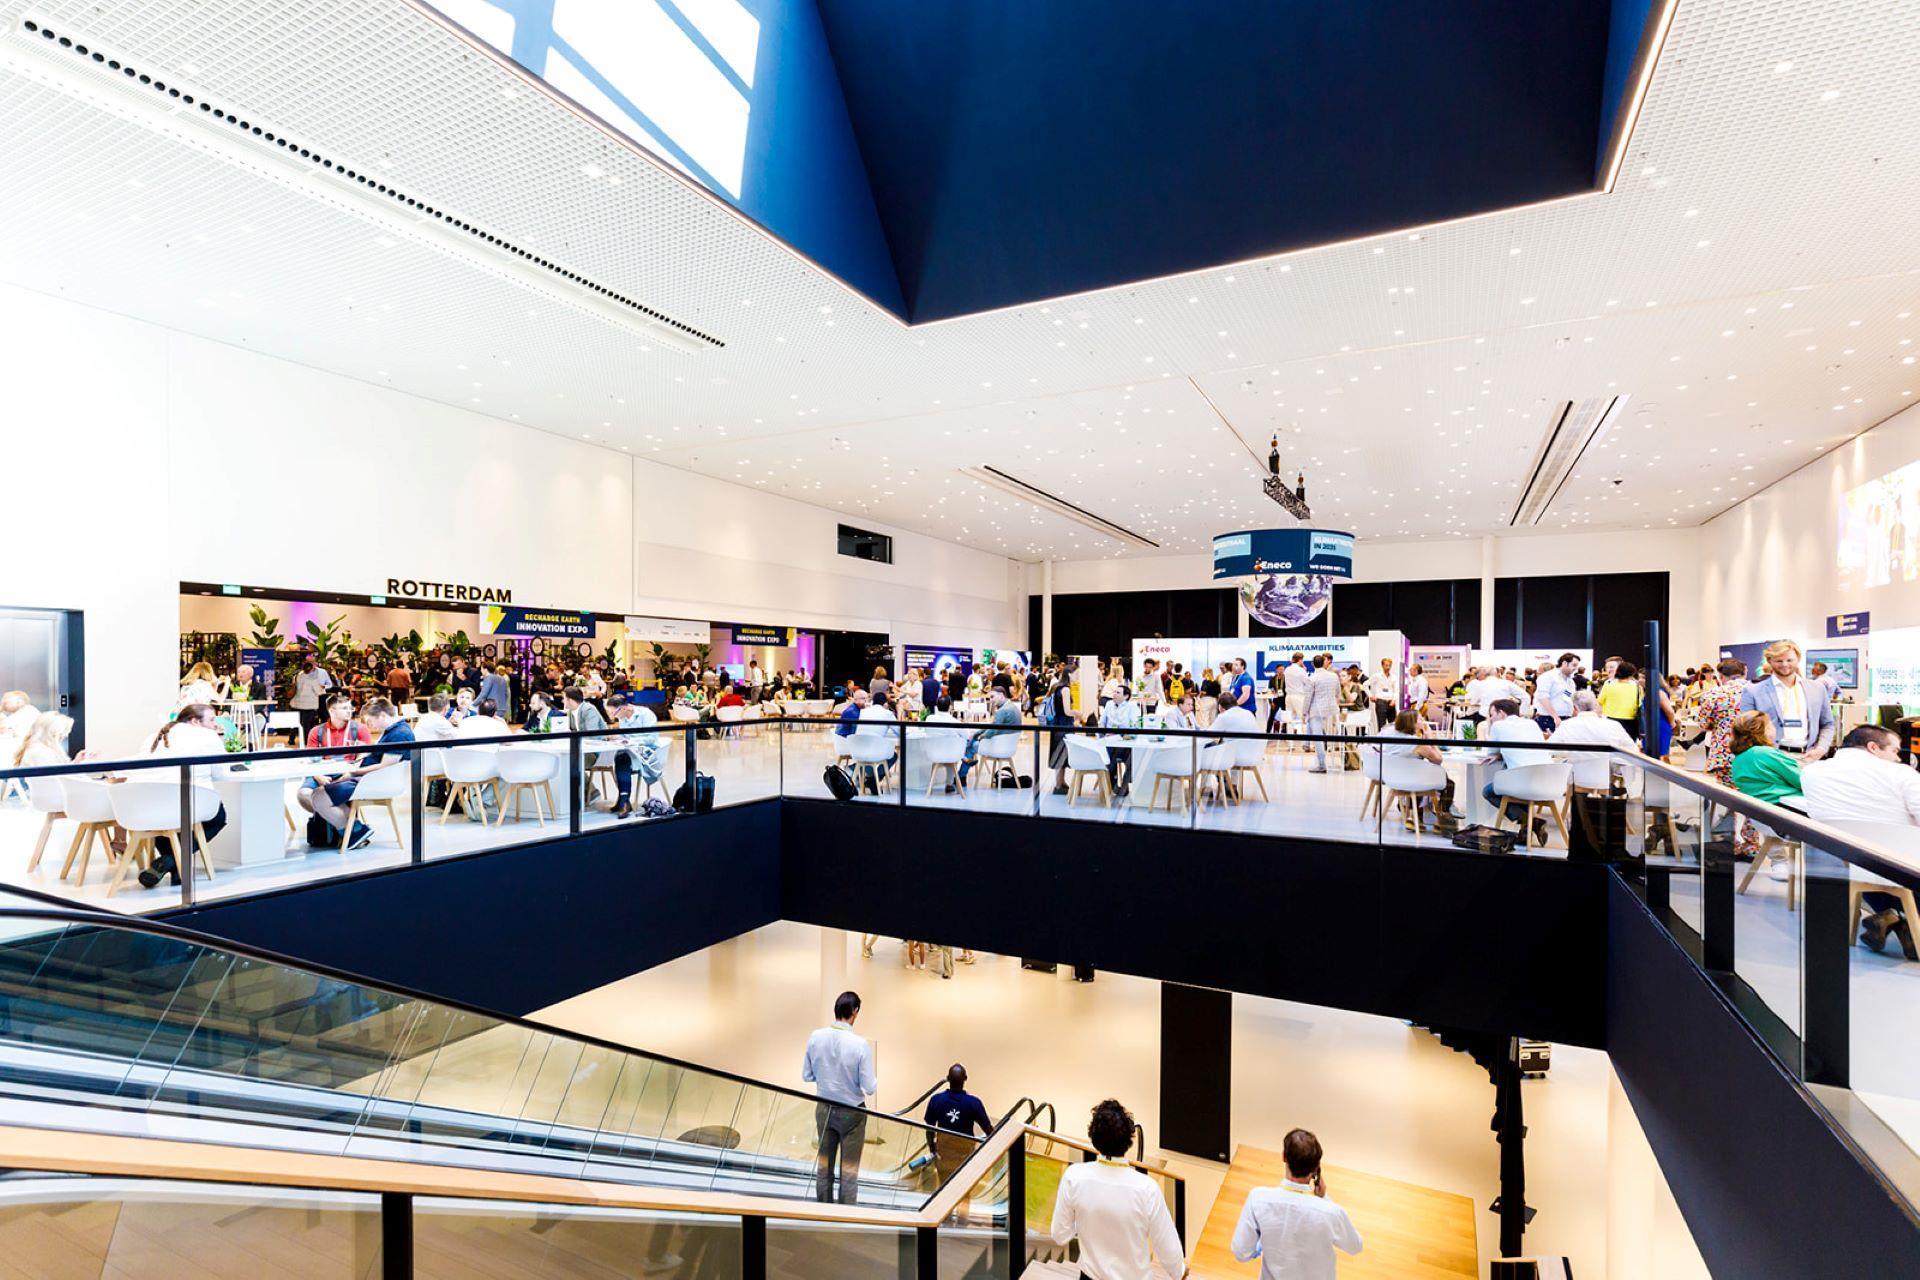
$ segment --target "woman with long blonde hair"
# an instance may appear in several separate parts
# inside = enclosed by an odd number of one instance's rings
[[[183,708],[194,703],[212,703],[216,697],[214,669],[209,662],[202,660],[193,664],[181,679],[177,706]]]

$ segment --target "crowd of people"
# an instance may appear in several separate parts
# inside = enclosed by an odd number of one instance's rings
[[[1086,1134],[1094,1159],[1069,1162],[1060,1177],[1048,1232],[1058,1246],[1077,1242],[1081,1275],[1106,1280],[1151,1280],[1156,1263],[1168,1278],[1187,1277],[1186,1252],[1159,1184],[1129,1157],[1139,1127],[1129,1109],[1110,1097],[1092,1107]],[[1312,1132],[1296,1128],[1286,1134],[1281,1147],[1285,1171],[1280,1185],[1251,1190],[1243,1203],[1230,1248],[1240,1262],[1260,1258],[1263,1280],[1334,1275],[1336,1252],[1359,1254],[1363,1244],[1347,1212],[1329,1198],[1321,1144]],[[872,1044],[854,1029],[863,1007],[859,993],[845,990],[834,1002],[832,1023],[810,1033],[803,1055],[801,1079],[815,1088],[815,1198],[824,1203],[857,1204],[867,1122],[879,1086]],[[946,1072],[946,1087],[929,1096],[921,1120],[929,1131],[930,1161],[941,1183],[953,1177],[994,1128],[987,1105],[968,1089],[969,1071],[957,1061]]]

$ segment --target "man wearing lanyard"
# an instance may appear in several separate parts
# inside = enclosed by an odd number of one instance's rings
[[[1285,1135],[1282,1154],[1288,1171],[1281,1186],[1250,1191],[1231,1242],[1232,1254],[1241,1262],[1262,1258],[1261,1280],[1334,1280],[1336,1272],[1335,1248],[1350,1255],[1359,1254],[1363,1245],[1346,1212],[1328,1199],[1320,1167],[1322,1151],[1315,1135],[1297,1128]]]
[[[1578,664],[1577,655],[1563,652],[1554,668],[1541,673],[1536,684],[1535,717],[1544,732],[1551,733],[1559,726],[1560,722],[1574,716],[1573,697],[1574,691],[1573,674]]]
[[[1388,657],[1380,659],[1380,672],[1369,680],[1367,691],[1373,710],[1376,730],[1381,729],[1392,723],[1399,709],[1396,704],[1398,692],[1393,674],[1393,659]]]
[[[1094,1107],[1088,1133],[1100,1159],[1071,1165],[1060,1178],[1051,1228],[1053,1242],[1062,1246],[1077,1237],[1080,1243],[1080,1276],[1085,1280],[1150,1280],[1156,1258],[1167,1276],[1182,1280],[1188,1275],[1183,1249],[1161,1190],[1147,1174],[1131,1167],[1125,1158],[1136,1130],[1132,1116],[1119,1101],[1108,1099]]]
[[[816,1126],[819,1143],[816,1171],[816,1198],[823,1203],[834,1200],[833,1171],[838,1164],[838,1202],[849,1205],[856,1202],[866,1116],[865,1099],[878,1092],[871,1044],[851,1029],[862,1007],[858,994],[848,990],[836,998],[833,1025],[812,1032],[804,1053],[802,1079],[815,1085],[817,1098]]]
[[[1799,672],[1800,647],[1788,639],[1769,646],[1763,656],[1771,674],[1766,680],[1749,684],[1740,696],[1741,711],[1760,710],[1771,720],[1779,749],[1811,761],[1824,758],[1832,747],[1835,731],[1831,706],[1824,696],[1825,689],[1802,679]]]

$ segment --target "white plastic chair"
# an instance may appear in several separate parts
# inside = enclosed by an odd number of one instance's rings
[[[45,816],[31,857],[27,866],[28,873],[33,873],[38,868],[55,822],[66,817],[64,792],[59,777],[41,777],[26,780],[30,803],[33,810]]]
[[[297,711],[273,711],[267,714],[266,735],[284,732],[290,734],[295,748],[302,746],[302,732],[300,716]]]
[[[1405,809],[1409,830],[1425,831],[1421,800],[1443,794],[1448,781],[1444,765],[1410,756],[1393,756],[1382,761],[1381,782],[1389,804],[1398,803]]]
[[[1571,776],[1571,765],[1562,763],[1543,763],[1499,770],[1494,775],[1490,786],[1499,798],[1499,819],[1507,818],[1510,804],[1521,808],[1522,847],[1530,847],[1532,820],[1535,807],[1545,805],[1565,844],[1570,841],[1559,803],[1566,797]]]
[[[675,704],[669,710],[670,719],[675,722],[682,723],[698,723],[701,718],[700,713],[694,708],[679,704]]]
[[[1088,779],[1095,780],[1095,790],[1103,806],[1110,806],[1113,799],[1110,771],[1110,755],[1105,744],[1088,735],[1068,735],[1064,739],[1068,784],[1068,805],[1072,806],[1081,795]]]
[[[723,739],[731,741],[739,739],[739,726],[745,720],[745,708],[741,706],[724,706],[716,708],[715,721],[722,726],[720,733]]]
[[[889,778],[885,766],[892,762],[895,754],[895,744],[892,732],[869,732],[867,725],[862,725],[845,743],[856,779],[863,773],[871,779],[876,792],[885,789]]]
[[[985,762],[989,773],[989,785],[997,788],[1000,784],[1004,771],[1012,768],[1011,763],[1018,753],[1022,735],[1015,731],[981,739],[976,754],[977,759]]]
[[[456,803],[460,803],[470,818],[484,824],[487,820],[483,790],[498,779],[495,749],[486,747],[444,748],[443,765],[449,791],[441,816],[441,825],[445,824]]]
[[[404,850],[406,843],[394,804],[395,800],[407,794],[409,787],[411,767],[410,761],[404,759],[399,763],[375,770],[358,780],[349,800],[347,826],[348,835],[354,830],[363,809],[380,808],[385,812],[393,828],[397,844]]]
[[[110,866],[116,857],[112,848],[112,832],[115,824],[109,785],[97,780],[73,776],[61,779],[65,814],[77,824],[58,878],[66,880],[78,856],[79,870],[72,883],[77,887],[84,883],[95,842],[105,848],[107,861]]]
[[[929,728],[921,738],[910,740],[910,749],[917,750],[929,764],[928,796],[932,795],[938,780],[943,773],[963,797],[965,792],[959,781],[958,767],[964,756],[966,742],[965,735],[949,730]]]
[[[1230,741],[1222,741],[1200,747],[1196,764],[1195,783],[1203,795],[1207,780],[1213,780],[1215,801],[1223,806],[1236,802],[1233,792],[1230,771],[1233,765],[1234,743]]]
[[[1172,809],[1176,789],[1180,794],[1183,804],[1192,802],[1197,766],[1197,755],[1190,745],[1191,739],[1181,739],[1173,749],[1159,748],[1154,750],[1155,777],[1153,790],[1149,798],[1149,810],[1158,808],[1162,786],[1167,788],[1168,808]],[[1139,759],[1140,748],[1135,748],[1135,761]]]
[[[151,865],[159,839],[167,839],[172,846],[178,845],[181,801],[177,782],[127,782],[107,787],[114,821],[127,832],[128,846],[109,883],[107,896],[113,896],[133,867],[147,868]],[[219,795],[207,786],[195,785],[192,789],[195,854],[210,881],[214,876],[203,825],[219,811]],[[182,856],[176,848],[176,861]]]
[[[559,758],[553,753],[535,748],[502,747],[496,752],[495,765],[497,776],[504,786],[499,796],[499,812],[497,824],[505,824],[510,801],[517,821],[521,819],[520,804],[523,796],[532,793],[536,816],[541,826],[545,826],[546,816],[541,809],[541,795],[545,796],[547,810],[557,813],[550,784],[558,769]]]

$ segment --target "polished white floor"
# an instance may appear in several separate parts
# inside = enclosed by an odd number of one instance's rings
[[[800,1053],[809,1031],[829,1020],[834,994],[856,988],[866,1004],[858,1028],[875,1042],[882,1108],[900,1109],[958,1059],[968,1065],[973,1087],[996,1115],[1023,1094],[1055,1103],[1063,1132],[1082,1131],[1090,1105],[1108,1095],[1125,1101],[1155,1141],[1159,1128],[1159,983],[1105,972],[1092,985],[1021,969],[1016,959],[984,954],[949,980],[904,967],[900,942],[882,939],[871,959],[861,957],[859,936],[782,922],[542,1010],[537,1020],[799,1088]],[[1337,1164],[1468,1195],[1481,1207],[1480,1244],[1484,1258],[1498,1241],[1495,1220],[1485,1210],[1497,1189],[1497,1150],[1489,1130],[1493,1092],[1483,1071],[1424,1032],[1388,1019],[1240,995],[1234,1001],[1233,1139],[1273,1149],[1294,1125],[1314,1129]],[[1539,1210],[1528,1248],[1574,1256],[1583,1274],[1604,1275],[1608,1068],[1604,1054],[1556,1046],[1550,1076],[1526,1083],[1530,1202]],[[1173,1167],[1190,1177],[1189,1224],[1196,1237],[1224,1175],[1224,1167],[1175,1157]]]

